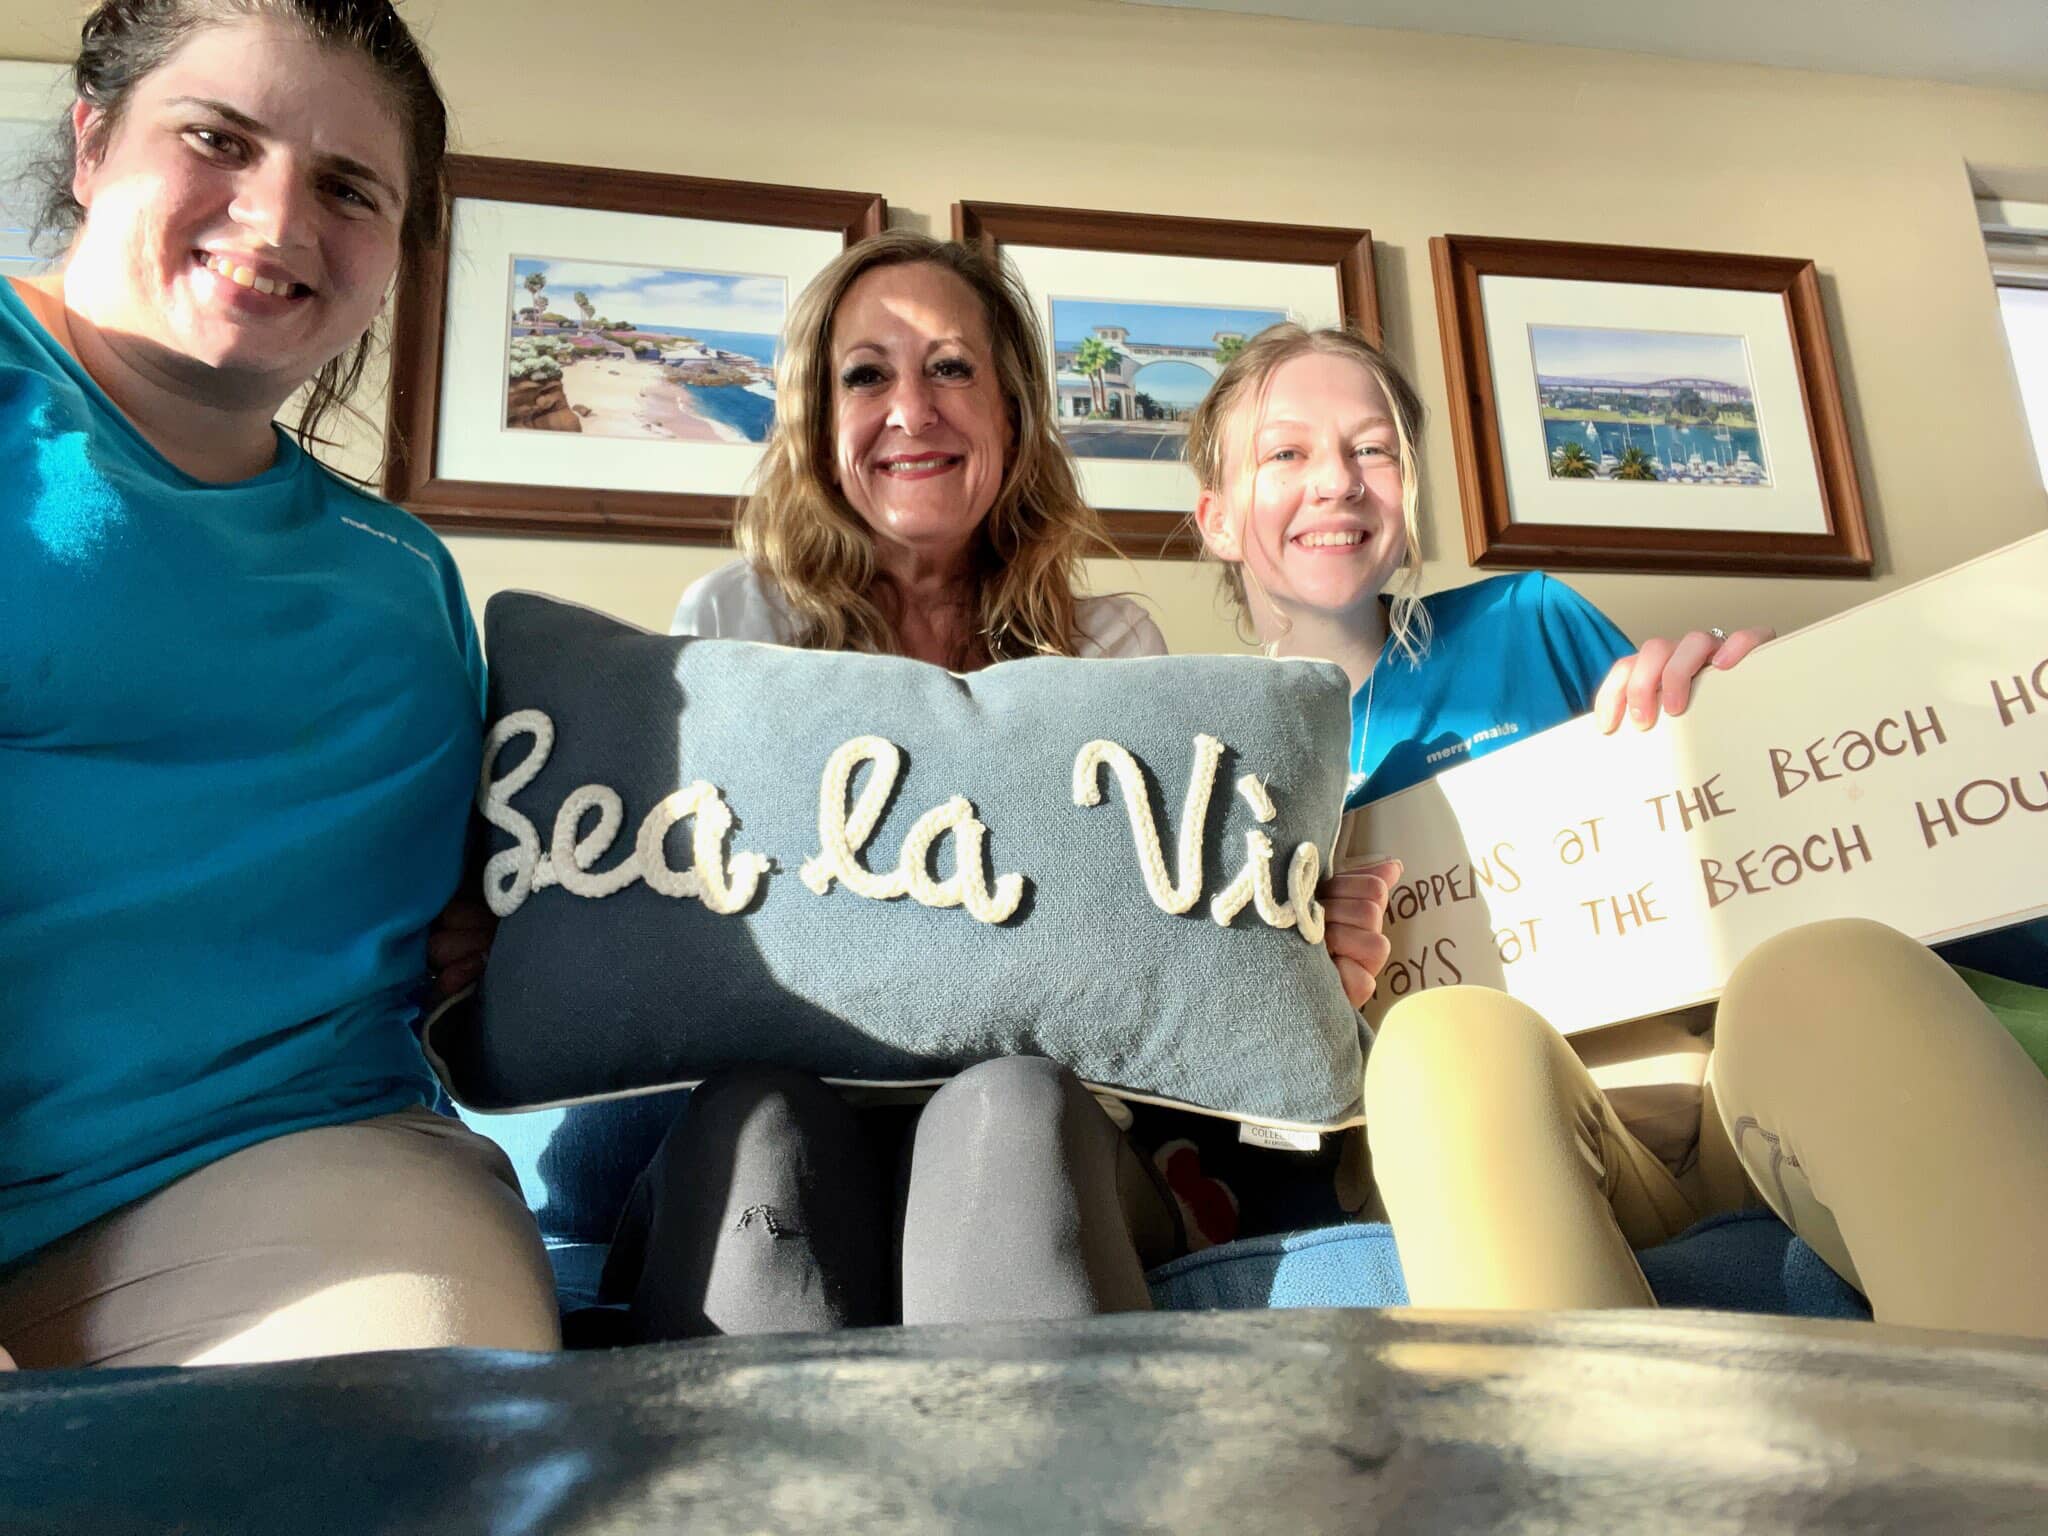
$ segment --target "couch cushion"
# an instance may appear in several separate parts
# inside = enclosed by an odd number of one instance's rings
[[[455,1108],[469,1128],[494,1141],[506,1152],[546,1242],[609,1244],[631,1187],[653,1155],[688,1095],[681,1091],[521,1113],[487,1114]]]
[[[1406,1306],[1408,1297],[1390,1227],[1383,1223],[1357,1223],[1288,1235],[1247,1239],[1202,1251],[1157,1268],[1148,1276],[1155,1305],[1163,1309],[1359,1306]],[[1669,1242],[1636,1255],[1655,1296],[1663,1306],[1831,1318],[1869,1318],[1868,1303],[1770,1212],[1742,1212],[1708,1218]]]
[[[479,1109],[533,1108],[691,1082],[741,1062],[787,1066],[850,1083],[932,1082],[989,1057],[1029,1052],[1059,1059],[1093,1084],[1230,1116],[1326,1129],[1358,1120],[1365,1034],[1322,947],[1313,883],[1337,836],[1349,724],[1344,674],[1326,663],[1223,657],[1016,661],[964,676],[897,658],[649,634],[590,611],[528,594],[498,594],[487,608],[492,730],[480,798],[493,825],[486,895],[503,918],[477,1006],[455,1006],[429,1025],[428,1046],[456,1098]]]
[[[1407,1305],[1408,1296],[1391,1230],[1385,1223],[1354,1223],[1304,1232],[1244,1239],[1193,1253],[1150,1271],[1148,1279],[1155,1307],[1168,1310],[1221,1309],[1226,1310],[1272,1307],[1382,1307]]]

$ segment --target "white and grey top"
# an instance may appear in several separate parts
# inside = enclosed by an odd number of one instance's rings
[[[796,628],[785,602],[747,561],[736,559],[691,584],[681,596],[671,626],[670,634],[741,639],[790,644]],[[1077,656],[1084,658],[1116,658],[1166,655],[1167,646],[1155,622],[1134,599],[1119,594],[1076,599]]]

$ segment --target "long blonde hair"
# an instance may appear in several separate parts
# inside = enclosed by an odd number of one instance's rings
[[[1247,430],[1257,423],[1275,372],[1294,358],[1310,354],[1334,355],[1355,361],[1372,376],[1392,406],[1402,488],[1404,551],[1398,587],[1390,596],[1389,636],[1412,664],[1419,662],[1430,644],[1430,620],[1420,601],[1421,555],[1418,536],[1419,466],[1417,447],[1424,413],[1419,393],[1384,351],[1351,329],[1310,329],[1285,321],[1259,332],[1226,365],[1190,420],[1185,455],[1203,489],[1221,494],[1226,486],[1229,426],[1242,418]],[[1242,615],[1249,615],[1244,569],[1239,563],[1221,562],[1221,584]],[[1246,486],[1255,468],[1248,460],[1242,467]]]
[[[980,299],[988,322],[998,380],[1008,408],[1014,444],[995,502],[975,535],[971,557],[975,586],[970,644],[981,646],[991,662],[1035,654],[1073,655],[1076,637],[1076,584],[1085,554],[1114,552],[1096,512],[1082,499],[1073,466],[1056,427],[1046,349],[1025,292],[1007,267],[970,247],[908,231],[889,231],[851,246],[808,285],[789,314],[776,371],[777,414],[754,489],[739,512],[735,535],[739,549],[780,594],[798,621],[797,643],[807,648],[888,653],[897,649],[896,631],[874,594],[878,571],[873,535],[835,483],[831,335],[837,307],[856,280],[879,267],[921,263],[940,267],[963,280]]]

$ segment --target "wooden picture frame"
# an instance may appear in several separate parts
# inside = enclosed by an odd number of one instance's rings
[[[1370,231],[969,201],[953,207],[953,238],[1010,260],[1032,297],[1049,344],[1064,435],[1075,450],[1085,493],[1124,555],[1191,559],[1201,552],[1191,520],[1195,483],[1179,458],[1174,428],[1202,387],[1196,373],[1215,373],[1227,337],[1288,316],[1310,325],[1349,324],[1378,343],[1381,331]],[[1063,362],[1076,352],[1060,340],[1065,328],[1099,320],[1088,332],[1118,357],[1084,377],[1098,404],[1082,417],[1075,373]],[[1188,369],[1170,381],[1178,398],[1161,403],[1135,387],[1137,373],[1158,363]],[[1133,339],[1131,327],[1119,324],[1125,313],[1157,316],[1175,335]],[[1205,346],[1199,338],[1211,318],[1224,325]]]
[[[706,544],[727,542],[739,493],[757,457],[763,407],[749,402],[738,427],[705,413],[676,379],[687,376],[760,395],[767,367],[683,332],[585,312],[581,324],[542,308],[546,288],[532,289],[533,309],[519,309],[499,291],[527,267],[623,272],[621,292],[639,292],[663,316],[696,312],[715,318],[759,314],[765,326],[778,279],[785,308],[815,270],[848,245],[885,228],[886,204],[879,195],[504,159],[454,156],[447,163],[454,214],[447,239],[397,295],[383,494],[447,533],[496,532]],[[514,419],[521,342],[531,347],[590,348],[567,363],[542,359],[537,368],[609,368],[605,407],[553,405]],[[526,430],[565,411],[606,424],[595,432]],[[699,355],[683,363],[659,348],[670,340]]]
[[[1872,569],[1870,544],[1815,266],[1805,259],[1451,235],[1430,241],[1468,556],[1479,567],[1867,577]]]

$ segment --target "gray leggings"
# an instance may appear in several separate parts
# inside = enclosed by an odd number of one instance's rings
[[[1018,1057],[976,1065],[940,1089],[922,1110],[855,1110],[817,1078],[778,1068],[740,1068],[715,1075],[694,1091],[633,1193],[606,1269],[605,1292],[631,1301],[631,1335],[638,1339],[1011,1319],[1053,1319],[1150,1308],[1143,1268],[1179,1249],[1178,1216],[1151,1170],[1072,1072],[1043,1059]]]

